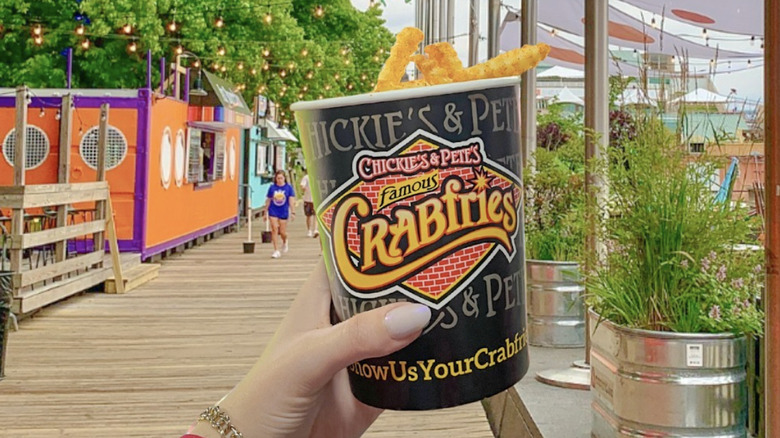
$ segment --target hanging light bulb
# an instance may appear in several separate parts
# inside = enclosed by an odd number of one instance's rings
[[[40,118],[43,118],[45,115],[45,111],[44,107],[41,107],[39,115]]]
[[[321,68],[323,66],[323,62],[321,61],[317,61],[315,64],[315,65],[317,68]]]
[[[299,93],[298,96],[299,99],[303,99],[304,95],[303,93]]]
[[[324,90],[330,90],[332,88],[330,84],[326,84],[324,88],[326,89]]]
[[[178,44],[175,49],[175,54],[178,55],[182,55],[184,51],[184,49],[182,45],[180,44]]]
[[[220,68],[220,67],[218,63],[214,63],[212,66],[212,68],[214,71],[218,71]]]
[[[318,94],[318,99],[320,100],[324,99],[324,97],[321,93],[319,96]]]
[[[256,68],[252,68],[250,71],[250,74],[254,76],[255,75],[257,74],[257,70]]]
[[[268,71],[270,68],[270,64],[268,62],[264,62],[264,63],[262,67],[262,68],[264,71]]]
[[[305,57],[308,56],[308,52],[309,53],[307,48],[303,48],[301,51],[301,56]]]
[[[87,50],[90,48],[91,43],[89,39],[85,39],[81,41],[81,45],[82,49]]]
[[[335,73],[334,75],[334,79],[337,80],[341,79],[340,78],[340,74],[339,73]]]
[[[258,92],[261,93],[265,92],[267,88],[266,85],[262,85],[258,88]]]
[[[317,5],[314,10],[314,16],[317,18],[322,18],[324,15],[324,9],[322,5]]]
[[[305,92],[307,92],[309,88],[308,85],[304,85],[302,89]]]
[[[243,70],[244,68],[244,67],[243,63],[239,62],[237,65],[238,70]]]
[[[280,97],[284,97],[285,95],[285,91],[280,91],[279,94]]]
[[[55,120],[61,120],[61,110],[58,109],[55,115]]]
[[[373,59],[375,62],[379,62],[380,60],[379,56],[376,56],[376,54],[373,58]]]
[[[83,24],[79,24],[76,28],[75,30],[75,34],[79,36],[81,36],[85,34],[85,27]]]
[[[279,74],[282,78],[286,77],[287,74],[286,70],[282,69],[283,70],[280,70]]]
[[[555,37],[557,33],[557,30],[555,28],[551,28],[550,32],[550,36],[553,37]]]
[[[370,85],[372,88],[375,87],[376,83],[375,85],[375,82],[371,82]]]
[[[33,38],[33,41],[35,45],[40,46],[43,44],[43,37],[39,35]]]
[[[200,61],[196,59],[193,63],[192,66],[194,68],[199,68],[200,66]]]
[[[168,30],[171,32],[176,32],[176,31],[178,28],[178,26],[174,19],[173,22],[172,20],[168,25]]]
[[[124,34],[125,33],[127,35],[131,34],[133,29],[132,30],[132,26],[128,23],[127,23],[123,26],[122,30]]]
[[[36,24],[32,32],[34,36],[41,36],[43,31],[42,32],[42,27],[40,24]]]
[[[132,53],[136,53],[138,48],[137,44],[135,41],[131,41],[128,45],[127,50]]]
[[[658,28],[655,17],[653,16],[651,19],[651,20],[650,24],[652,28],[656,29]]]
[[[344,56],[349,52],[347,51],[349,51],[347,47],[342,47],[340,51],[341,55]]]
[[[226,53],[226,49],[224,47],[220,46],[217,51],[217,54],[220,56],[224,56]]]
[[[706,39],[708,34],[706,28],[703,28],[702,31],[702,37]]]
[[[344,62],[345,65],[349,65],[351,63],[350,59],[345,59]]]
[[[270,25],[272,22],[272,16],[270,12],[269,12],[265,15],[264,20],[265,23]]]
[[[313,77],[313,73],[312,71],[308,71],[305,77],[307,78],[305,79],[312,79]]]
[[[289,70],[293,70],[295,68],[295,64],[294,62],[290,62],[288,65],[288,68]]]
[[[364,81],[367,79],[367,76],[364,72],[361,76],[361,80]]]
[[[354,89],[353,88],[353,84],[351,83],[350,83],[347,85],[347,89],[350,90]]]
[[[288,86],[285,84],[284,83],[281,89],[282,91],[286,92],[288,90]],[[283,115],[283,112],[282,113]]]
[[[224,27],[224,20],[222,16],[218,16],[215,21],[214,25],[216,26],[214,27],[220,28]]]
[[[227,68],[226,69],[226,65],[222,65],[220,69],[221,72],[225,72]]]
[[[270,56],[270,49],[266,48],[264,48],[262,52],[264,58]]]

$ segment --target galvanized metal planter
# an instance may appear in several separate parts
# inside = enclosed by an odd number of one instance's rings
[[[600,438],[625,437],[687,437],[696,438],[713,437],[726,438],[747,437],[746,337],[727,334],[672,333],[630,329],[618,326],[608,321],[598,321],[598,317],[592,310],[589,314],[591,331],[591,379],[593,419],[592,436]]]
[[[527,260],[528,320],[529,343],[536,346],[551,347],[582,347],[585,343],[585,315],[583,295],[584,289],[581,279],[578,262],[561,262],[537,260]]]

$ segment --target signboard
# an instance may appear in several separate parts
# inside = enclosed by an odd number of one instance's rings
[[[268,98],[262,95],[258,95],[256,98],[256,114],[258,118],[262,118],[266,117],[266,115],[268,108]]]
[[[188,183],[195,183],[199,182],[201,171],[201,145],[202,133],[200,129],[189,128],[188,133],[187,148],[188,152],[187,165],[187,170],[186,174]]]

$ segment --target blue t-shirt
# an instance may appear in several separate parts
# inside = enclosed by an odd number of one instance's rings
[[[268,215],[282,219],[287,219],[289,214],[290,205],[289,204],[289,198],[295,196],[294,190],[290,184],[286,183],[282,186],[279,186],[274,183],[268,189],[267,197],[270,201]]]

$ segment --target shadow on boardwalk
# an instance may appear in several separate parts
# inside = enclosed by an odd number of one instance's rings
[[[79,437],[156,438],[179,437],[204,408],[216,402],[242,377],[260,355],[296,293],[320,256],[318,240],[305,237],[302,217],[291,225],[290,252],[278,260],[270,260],[271,244],[259,244],[259,231],[255,231],[256,254],[242,254],[245,230],[223,236],[164,261],[158,278],[124,295],[84,294],[48,307],[20,324],[20,331],[11,333],[5,380],[0,382],[0,437],[17,438]],[[431,412],[386,412],[364,436],[368,438],[417,436],[434,438],[492,437],[480,403],[474,403],[460,407]]]

